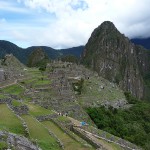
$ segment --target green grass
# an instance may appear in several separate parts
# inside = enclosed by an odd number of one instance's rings
[[[4,99],[9,97],[2,94],[0,94],[0,99]]]
[[[46,79],[46,77],[40,76],[38,75],[36,76],[31,79],[24,80],[20,82],[21,84],[26,86],[29,85],[33,87],[38,87],[46,85],[48,85],[52,82],[51,81]]]
[[[52,122],[50,121],[43,121],[45,122],[41,122],[49,129],[63,142],[65,149],[66,150],[87,150],[91,149],[91,150],[94,148],[86,147],[80,143],[79,143],[73,139],[68,135],[65,133],[64,132],[64,131]]]
[[[8,146],[6,142],[1,141],[0,144],[0,150],[8,149],[7,148]]]
[[[25,116],[22,116],[25,121],[26,121],[29,131],[31,140],[32,139],[37,140],[37,142],[40,147],[41,148],[43,149],[41,150],[59,150],[60,148],[57,142],[54,138],[50,136],[47,129],[45,128],[44,127],[44,126],[35,119],[28,115],[23,115]]]
[[[37,79],[26,79],[28,80],[24,80],[19,83],[24,84],[26,84],[24,85],[29,84],[35,81]]]
[[[18,102],[20,101],[14,100],[12,101],[12,105],[17,107],[22,105],[22,103]]]
[[[22,88],[18,85],[12,85],[8,87],[2,89],[3,92],[6,93],[15,95],[19,95],[23,93],[24,89]]]
[[[70,120],[66,117],[62,116],[58,116],[57,119],[58,120],[62,122],[70,122]]]
[[[9,110],[6,104],[1,104],[0,107],[0,130],[4,130],[18,134],[20,134],[24,135],[25,131],[24,133],[24,129],[22,125],[20,120],[13,114],[14,113],[10,111],[12,110]]]
[[[29,97],[23,96],[20,97],[25,101],[23,102],[31,102],[32,101],[32,97],[27,96]]]
[[[122,148],[118,145],[117,144],[105,141],[106,140],[99,139],[99,141],[103,146],[105,148],[111,150],[122,150]]]
[[[51,82],[52,81],[48,80],[43,79],[43,80],[40,79],[38,80],[34,83],[34,86],[38,86],[47,85],[51,83]]]
[[[48,109],[46,109],[40,106],[33,104],[29,103],[31,104],[27,103],[26,103],[29,109],[29,113],[34,116],[38,116],[51,114],[54,113],[54,112]]]

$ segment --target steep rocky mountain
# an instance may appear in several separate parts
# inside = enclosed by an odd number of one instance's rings
[[[82,62],[87,66],[93,69],[98,72],[99,75],[113,82],[115,82],[125,91],[129,91],[135,96],[139,98],[143,98],[144,97],[145,89],[145,75],[147,74],[149,80],[150,64],[149,59],[150,57],[149,52],[145,49],[143,47],[134,45],[129,39],[119,32],[112,22],[106,21],[99,26],[95,29],[91,35],[91,36],[86,45],[82,55]]]
[[[50,47],[44,46],[35,46],[29,47],[25,49],[21,48],[14,44],[10,42],[2,40],[0,40],[0,59],[4,57],[7,54],[11,54],[11,53],[22,62],[22,63],[27,64],[27,61],[29,56],[35,49],[39,49],[39,48],[43,49],[50,59],[55,59],[64,55],[64,56],[67,55],[74,55],[78,57],[80,57],[81,54],[84,48],[83,46],[75,47],[66,49],[58,50],[54,49]]]
[[[150,37],[148,38],[137,38],[131,39],[132,42],[138,45],[140,45],[144,47],[145,47],[145,48],[150,50]]]

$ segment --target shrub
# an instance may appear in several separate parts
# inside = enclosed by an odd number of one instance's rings
[[[138,100],[136,97],[132,96],[133,95],[129,92],[124,92],[126,98],[129,104],[135,104],[139,101]]]

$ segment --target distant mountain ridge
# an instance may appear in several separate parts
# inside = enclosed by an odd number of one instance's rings
[[[0,40],[0,59],[4,57],[7,54],[12,54],[17,58],[23,63],[26,64],[27,62],[27,60],[29,56],[35,49],[39,49],[39,48],[43,49],[50,59],[54,59],[58,58],[62,56],[69,55],[74,55],[78,57],[80,57],[81,54],[84,48],[84,46],[74,47],[66,49],[58,50],[54,49],[50,47],[44,46],[34,46],[26,48],[26,49],[19,47],[16,45],[8,41],[2,40]]]
[[[148,38],[135,38],[130,40],[135,44],[143,46],[145,48],[150,50],[150,37]]]

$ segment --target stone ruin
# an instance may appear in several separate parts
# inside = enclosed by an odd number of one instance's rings
[[[8,54],[3,58],[5,59],[0,60],[0,82],[2,83],[4,82],[5,84],[5,81],[15,81],[15,80],[20,78],[24,76],[25,72],[24,67],[25,69],[24,65],[19,62],[19,60],[17,60],[12,54]]]
[[[29,107],[28,109],[27,105],[13,106],[12,103],[13,100],[11,98],[7,98],[5,99],[0,99],[0,104],[8,104],[8,106],[16,113],[14,114],[20,115],[24,115],[29,113]]]
[[[22,136],[21,136],[11,133],[0,131],[0,142],[6,142],[8,146],[6,147],[8,148],[4,148],[8,150],[9,149],[24,150],[41,150],[37,145],[36,140],[35,143],[33,143],[26,138]]]

